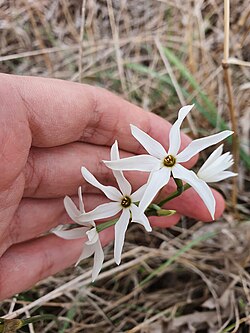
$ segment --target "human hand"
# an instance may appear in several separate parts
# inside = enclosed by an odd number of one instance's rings
[[[105,198],[82,179],[80,169],[84,164],[103,184],[116,185],[111,171],[98,161],[109,159],[110,147],[117,138],[122,157],[128,156],[142,152],[140,144],[131,136],[129,124],[134,124],[165,145],[167,140],[170,124],[156,115],[146,112],[103,89],[75,83],[50,79],[14,76],[1,74],[0,109],[0,243],[0,300],[30,287],[38,281],[69,266],[77,260],[82,249],[82,240],[65,240],[52,235],[42,235],[59,224],[70,222],[64,209],[63,198],[66,194],[72,196],[76,194],[78,186],[82,184],[85,206],[87,211],[104,202]],[[168,227],[178,222],[181,214],[205,221],[210,221],[210,215],[205,205],[193,189],[190,189],[166,206],[177,211],[174,216],[161,218],[151,217],[152,226]],[[147,175],[142,174],[128,173],[128,180],[138,188],[146,179]],[[215,218],[219,216],[224,208],[224,200],[218,192],[213,191],[217,202]],[[102,241],[105,246],[113,237],[112,229],[106,229],[102,234]],[[189,137],[182,135],[182,149],[190,142]],[[175,187],[170,181],[165,194],[172,192]],[[195,163],[196,157],[184,165],[190,167]]]

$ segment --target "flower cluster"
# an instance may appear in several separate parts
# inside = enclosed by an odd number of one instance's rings
[[[69,230],[64,226],[59,226],[53,231],[57,236],[67,239],[83,238],[85,240],[83,250],[77,263],[81,260],[90,256],[94,253],[94,265],[92,273],[93,282],[101,270],[104,257],[99,235],[102,230],[113,225],[115,229],[114,256],[116,264],[120,263],[126,231],[130,222],[136,222],[143,225],[147,232],[152,230],[148,219],[148,215],[172,215],[175,211],[162,209],[163,204],[183,192],[187,188],[192,187],[204,202],[213,220],[214,218],[216,201],[207,182],[215,182],[237,175],[227,170],[234,162],[230,153],[222,154],[223,145],[217,148],[209,157],[197,173],[184,167],[181,163],[189,161],[195,155],[208,147],[216,144],[230,136],[233,132],[228,130],[204,138],[193,140],[185,149],[180,152],[181,140],[180,128],[183,121],[194,106],[188,105],[180,109],[177,120],[170,129],[169,136],[169,146],[168,151],[157,141],[135,126],[131,124],[131,132],[135,139],[144,147],[148,154],[141,155],[120,159],[117,140],[111,148],[110,161],[103,161],[112,171],[119,188],[103,185],[83,166],[81,170],[84,180],[103,192],[110,202],[98,206],[91,211],[85,212],[82,196],[81,186],[78,191],[79,201],[79,210],[69,197],[65,197],[64,202],[66,211],[72,220],[81,226]],[[131,185],[122,172],[126,170],[133,170],[149,172],[149,177],[146,183],[133,193]],[[169,181],[171,176],[177,184],[176,193],[157,204],[152,202],[158,193]],[[114,218],[97,226],[94,221],[112,217]],[[187,182],[184,187],[182,181]]]

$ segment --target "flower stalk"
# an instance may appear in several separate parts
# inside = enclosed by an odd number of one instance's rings
[[[182,187],[178,187],[178,184],[177,186],[177,190],[171,194],[166,198],[164,199],[159,203],[158,202],[158,206],[162,207],[165,204],[175,198],[179,196],[185,191],[191,187],[190,185],[186,183],[187,184],[180,186]]]
[[[98,225],[97,224],[96,231],[99,233],[104,230],[116,224],[118,220],[118,218],[116,219],[105,222],[102,223]]]

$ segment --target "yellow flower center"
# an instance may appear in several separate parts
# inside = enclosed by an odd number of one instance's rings
[[[128,196],[124,196],[121,201],[121,203],[122,207],[126,208],[130,206],[131,204],[131,200]]]
[[[172,156],[172,155],[168,155],[164,158],[163,162],[164,166],[169,167],[171,167],[175,165],[176,161],[175,157]]]

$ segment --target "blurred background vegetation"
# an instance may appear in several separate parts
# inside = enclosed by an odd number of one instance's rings
[[[230,64],[232,87],[240,141],[238,189],[236,213],[231,204],[232,182],[228,181],[215,186],[225,196],[227,208],[222,218],[214,223],[205,224],[184,217],[178,225],[167,230],[156,229],[149,236],[135,224],[128,233],[122,264],[118,268],[112,262],[112,245],[107,247],[104,272],[95,284],[90,284],[91,259],[83,262],[78,268],[68,270],[41,282],[32,289],[2,303],[0,312],[2,316],[17,310],[20,317],[46,313],[57,315],[61,323],[59,329],[54,321],[37,323],[26,328],[22,332],[160,332],[178,333],[187,332],[207,333],[224,332],[250,332],[250,283],[249,154],[250,103],[249,99],[250,81],[250,7],[249,0],[232,0],[231,4],[230,25]],[[183,128],[193,138],[214,133],[231,125],[227,94],[222,67],[224,40],[224,5],[222,0],[82,0],[0,0],[0,72],[12,74],[40,76],[87,83],[109,89],[132,102],[173,122],[181,105],[195,103],[196,107]],[[210,153],[209,149],[202,156],[203,160]],[[227,142],[226,149],[231,150],[231,143]]]

